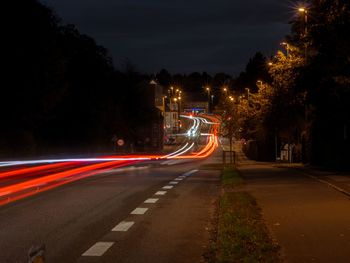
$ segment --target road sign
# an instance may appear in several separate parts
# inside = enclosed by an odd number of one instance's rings
[[[118,147],[119,146],[123,146],[124,144],[124,140],[122,139],[118,139],[117,142]]]

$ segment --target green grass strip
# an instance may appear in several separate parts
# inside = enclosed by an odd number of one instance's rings
[[[216,262],[253,262],[280,262],[278,251],[278,247],[272,243],[265,225],[263,222],[260,209],[251,195],[246,192],[237,191],[237,186],[241,185],[243,180],[235,169],[231,167],[225,167],[222,176],[223,191],[219,201],[218,227],[216,249]]]

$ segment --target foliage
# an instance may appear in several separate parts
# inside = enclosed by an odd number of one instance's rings
[[[269,61],[269,76],[264,75],[264,70],[258,71],[259,57],[250,60],[245,71],[237,78],[236,83],[241,85],[237,88],[235,109],[225,107],[230,115],[234,115],[237,122],[236,133],[243,137],[254,140],[263,141],[271,140],[273,133],[282,141],[301,145],[303,161],[318,164],[336,166],[347,165],[350,155],[347,150],[349,146],[350,107],[348,102],[350,98],[350,6],[347,0],[308,0],[305,6],[307,12],[299,13],[292,22],[291,33],[286,39],[288,43],[284,43],[286,54],[280,51]],[[250,89],[247,95],[246,86]],[[255,86],[255,82],[260,84]],[[263,62],[267,65],[267,61]]]
[[[151,118],[153,114],[153,108],[149,101],[144,100],[145,87],[139,83],[147,82],[148,77],[132,71],[130,66],[125,72],[116,72],[106,49],[96,44],[93,39],[80,33],[74,25],[62,25],[59,18],[49,9],[35,0],[22,0],[14,2],[7,1],[4,12],[12,14],[4,35],[6,49],[6,55],[3,61],[5,68],[2,88],[0,100],[0,110],[4,113],[0,133],[0,148],[7,158],[15,155],[32,154],[43,154],[54,149],[58,151],[79,149],[96,150],[113,149],[111,140],[114,134],[132,139],[135,135],[134,127],[143,123]]]

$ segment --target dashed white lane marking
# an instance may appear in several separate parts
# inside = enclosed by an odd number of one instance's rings
[[[130,213],[136,215],[141,215],[145,213],[147,213],[145,212],[149,209],[147,208],[137,208],[135,209]]]
[[[162,187],[162,189],[172,189],[174,187],[170,185],[165,185],[167,186]]]
[[[145,199],[144,203],[155,203],[160,199],[156,198],[150,198],[146,200]]]
[[[157,195],[164,195],[168,192],[166,191],[158,191],[154,194]]]
[[[81,255],[84,256],[101,256],[115,243],[113,242],[98,242],[91,247],[85,252]]]
[[[199,169],[194,169],[196,170],[192,170],[187,172],[182,175],[186,176],[189,176],[199,171],[197,170]]]
[[[179,183],[176,181],[172,181],[168,183],[170,184],[174,184],[175,185]]]
[[[131,167],[122,168],[118,168],[106,171],[99,173],[99,175],[107,174],[112,173],[118,173],[137,170],[149,169],[151,167],[147,166],[136,167],[134,166],[129,166]]]
[[[121,222],[112,229],[112,231],[120,231],[125,232],[129,230],[129,228],[133,226],[134,224],[134,222],[132,221],[123,221]]]
[[[182,178],[178,178],[180,177],[176,178],[173,180],[180,181],[184,179]]]

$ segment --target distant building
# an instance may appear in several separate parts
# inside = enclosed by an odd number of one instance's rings
[[[178,104],[174,102],[167,98],[165,101],[164,124],[165,133],[168,134],[176,133],[178,132],[180,127],[179,118],[179,111]]]
[[[163,88],[154,81],[153,80],[150,82],[145,84],[145,89],[147,89],[144,100],[147,100],[153,109],[149,112],[150,120],[145,124],[138,127],[136,132],[137,134],[137,138],[135,142],[135,151],[145,151],[160,150],[163,148],[164,128],[164,118],[163,109],[164,111],[163,102]]]
[[[186,99],[183,103],[182,108],[183,108],[183,112],[195,114],[208,113],[209,113],[209,103],[207,98],[205,94],[203,94],[195,92],[189,93],[191,92],[186,92]]]
[[[208,102],[202,101],[186,101],[183,105],[183,111],[187,113],[198,114],[202,114],[210,112],[208,110],[209,107]]]

